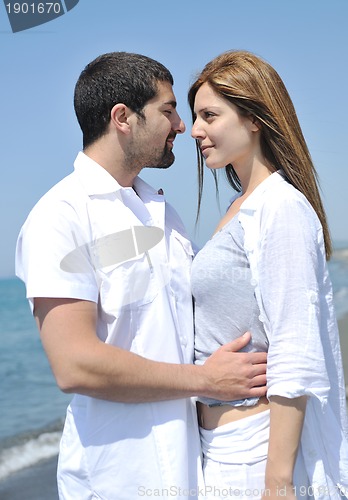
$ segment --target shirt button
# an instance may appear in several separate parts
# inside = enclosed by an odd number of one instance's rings
[[[187,345],[187,339],[186,337],[182,337],[181,339],[181,343],[185,348]]]
[[[259,319],[262,323],[263,322],[265,321],[265,317],[261,314],[259,315]]]
[[[250,280],[250,284],[255,287],[257,284],[257,280],[253,278]]]
[[[317,293],[313,291],[311,292],[310,293],[310,302],[314,304],[316,301],[317,303]]]

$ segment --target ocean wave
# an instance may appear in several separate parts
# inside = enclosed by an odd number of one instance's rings
[[[342,249],[338,249],[334,250],[332,257],[334,259],[336,259],[344,261],[348,261],[348,248],[340,248]]]
[[[32,466],[43,460],[51,458],[58,454],[63,422],[59,420],[44,428],[30,433],[25,433],[12,438],[3,440],[0,444],[0,481],[5,479],[10,475],[18,471],[27,467]]]

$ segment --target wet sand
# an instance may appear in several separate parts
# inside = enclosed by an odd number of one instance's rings
[[[34,466],[23,469],[17,473],[13,474],[3,481],[0,482],[0,500],[58,500],[58,494],[56,478],[57,457],[39,463]]]

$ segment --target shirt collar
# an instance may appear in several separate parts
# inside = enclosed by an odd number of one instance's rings
[[[160,195],[157,190],[156,190],[142,179],[140,177],[136,177],[134,180],[134,184],[133,184],[136,191],[141,197],[144,201],[149,200],[156,198],[159,202],[163,199],[163,195]]]
[[[124,189],[133,189],[129,187],[127,188],[122,187],[103,167],[89,157],[84,152],[79,152],[74,163],[74,169],[88,195],[99,195],[117,192]],[[134,181],[134,186],[137,192],[143,197],[143,195],[147,198],[153,198],[154,195],[159,196],[156,190],[140,178],[136,177]]]
[[[113,177],[102,167],[96,162],[82,152],[79,152],[74,163],[74,169],[88,195],[97,195],[110,193],[119,191],[121,187]]]

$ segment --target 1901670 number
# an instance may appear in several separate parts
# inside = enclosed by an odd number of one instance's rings
[[[57,2],[53,2],[31,3],[24,2],[22,3],[17,2],[13,4],[10,3],[6,4],[6,9],[7,7],[8,14],[51,14],[49,13],[59,14],[61,11],[61,4]]]

